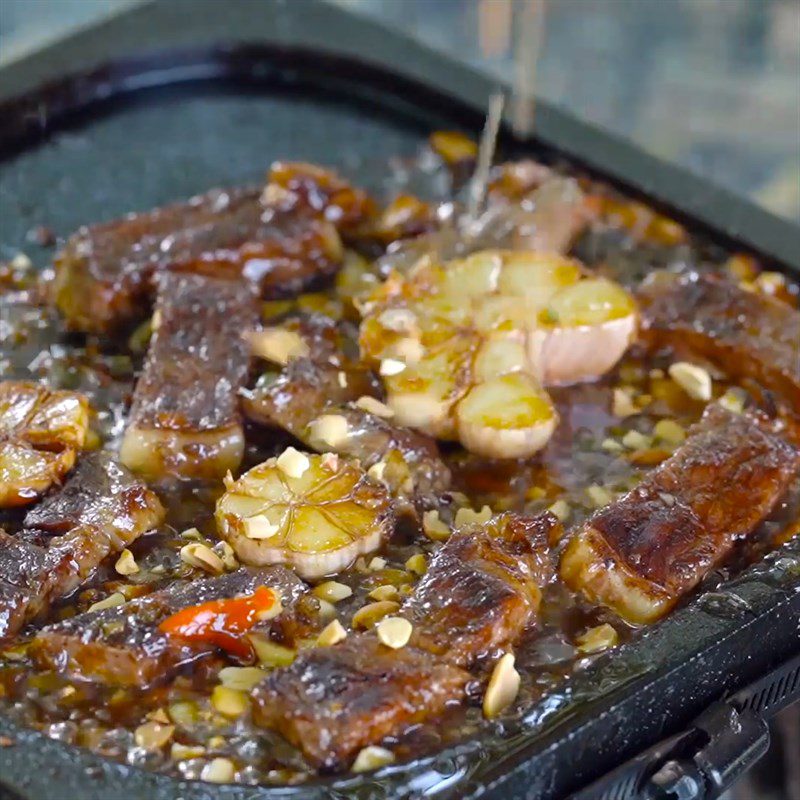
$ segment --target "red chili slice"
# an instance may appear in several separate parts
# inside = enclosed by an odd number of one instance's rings
[[[253,594],[234,598],[215,600],[182,609],[160,623],[158,630],[170,636],[175,636],[193,642],[213,645],[241,659],[250,659],[253,653],[252,646],[243,637],[256,623],[262,615],[273,609],[279,598],[273,589],[260,585]]]

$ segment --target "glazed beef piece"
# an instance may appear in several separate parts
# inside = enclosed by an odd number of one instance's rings
[[[477,220],[470,220],[463,214],[435,230],[396,244],[376,264],[379,274],[386,278],[394,269],[404,275],[423,257],[432,255],[441,261],[467,256],[471,253],[486,249],[534,250],[543,252],[566,253],[574,241],[585,228],[590,218],[586,198],[575,180],[555,175],[535,164],[530,176],[506,181],[500,175],[490,188],[487,207]],[[527,162],[523,162],[519,172],[525,172]]]
[[[164,510],[156,495],[103,452],[86,457],[61,490],[52,493],[25,516],[25,530],[14,537],[4,533],[0,537],[0,640],[14,635],[22,625],[46,610],[54,599],[67,596],[92,574],[103,560],[120,552],[143,533],[157,526],[164,518]]]
[[[169,474],[191,477],[218,477],[238,468],[244,449],[244,436],[238,406],[238,391],[246,380],[250,354],[242,333],[255,327],[258,316],[257,298],[251,287],[243,281],[213,278],[192,273],[168,272],[158,277],[159,293],[156,309],[157,327],[151,340],[144,368],[137,384],[120,455],[122,462],[136,472],[153,477]]]
[[[379,382],[370,370],[358,367],[345,367],[325,361],[318,361],[311,358],[298,358],[290,361],[278,377],[271,381],[259,383],[254,389],[244,393],[243,408],[249,418],[261,424],[281,428],[298,438],[303,438],[309,424],[324,412],[329,405],[346,403],[367,395],[372,395],[379,391]]]
[[[162,521],[165,512],[156,494],[121,465],[108,452],[100,451],[85,456],[64,486],[46,497],[42,502],[28,512],[24,519],[24,528],[37,530],[51,536],[65,534],[74,528],[86,526],[107,532],[113,542],[120,543],[119,550],[128,545],[141,533],[154,528]]]
[[[55,259],[56,273],[52,299],[73,329],[107,334],[140,317],[154,293],[153,276],[174,267],[245,275],[266,298],[292,295],[335,273],[342,261],[342,245],[337,227],[346,232],[356,228],[362,218],[372,212],[370,199],[330,172],[304,164],[277,163],[272,169],[265,190],[258,188],[215,189],[186,201],[77,230]]]
[[[391,421],[354,404],[363,397],[373,398],[382,393],[379,383],[372,371],[351,365],[344,359],[332,364],[329,360],[318,361],[310,358],[298,358],[290,361],[279,377],[245,393],[243,404],[246,415],[258,423],[282,428],[312,448],[322,452],[332,452],[359,460],[366,470],[380,462],[391,463],[395,454],[401,459],[395,472],[400,485],[410,476],[412,486],[403,488],[403,494],[412,494],[425,505],[431,505],[438,495],[450,487],[450,472],[441,458],[435,440],[410,429],[393,425]],[[316,423],[323,416],[343,418],[347,428],[347,435],[332,441],[319,438]],[[401,487],[392,485],[392,467],[384,476],[393,490]]]
[[[64,558],[61,551],[50,553],[44,548],[0,530],[0,644],[14,636],[26,622],[41,613],[47,606],[55,584],[66,565],[59,560]]]
[[[158,627],[164,620],[182,609],[219,599],[251,594],[260,586],[271,587],[280,593],[283,610],[276,618],[259,625],[258,630],[268,634],[273,629],[285,637],[286,632],[305,632],[304,622],[296,612],[297,602],[307,588],[293,573],[280,566],[266,569],[243,568],[221,576],[176,583],[166,588],[115,607],[84,613],[70,619],[47,626],[37,634],[30,650],[39,667],[60,671],[74,677],[116,686],[146,687],[158,682],[168,681],[182,667],[214,653],[215,649],[212,644],[185,641],[161,632]]]
[[[751,377],[784,398],[796,410],[800,410],[800,311],[781,301],[758,293],[746,291],[730,280],[719,276],[693,273],[680,277],[658,273],[643,286],[639,294],[643,304],[642,323],[645,335],[655,347],[669,345],[686,348],[710,359],[734,376]]]
[[[349,636],[340,644],[326,648],[314,648],[299,656],[290,667],[275,670],[255,691],[253,712],[256,723],[277,731],[302,751],[316,767],[331,769],[344,767],[361,748],[441,713],[447,703],[461,700],[470,674],[412,646],[393,651],[381,644],[373,632]]]
[[[454,533],[433,559],[429,568],[402,609],[402,614],[414,624],[413,644],[459,666],[468,666],[478,658],[510,645],[538,611],[541,598],[541,588],[551,582],[556,573],[549,549],[550,537],[556,535],[557,524],[554,518],[547,514],[531,518],[513,515],[501,516],[494,521]]]
[[[396,651],[381,644],[374,632],[358,633],[331,647],[314,649],[301,654],[290,667],[273,671],[253,692],[253,712],[256,723],[277,730],[318,766],[328,768],[344,767],[361,748],[440,714],[447,703],[462,701],[469,674],[466,670],[479,658],[512,643],[536,615],[542,586],[552,578],[547,542],[558,524],[550,514],[531,520],[507,513],[486,524],[455,533],[434,558],[423,581],[397,614],[411,620],[415,630],[408,646]]]
[[[23,381],[2,381],[0,385],[0,509],[30,504],[53,484],[59,483],[74,465],[78,451],[83,447],[88,427],[89,408],[87,399],[79,393],[68,391],[52,391],[45,386]]]
[[[736,414],[712,404],[676,453],[648,474],[630,493],[598,512],[574,534],[563,555],[560,570],[562,579],[573,589],[582,591],[590,601],[608,606],[628,622],[640,624],[652,622],[664,615],[678,600],[729,554],[736,542],[748,536],[770,512],[800,470],[800,450],[783,439],[777,429],[781,426],[755,414]]]

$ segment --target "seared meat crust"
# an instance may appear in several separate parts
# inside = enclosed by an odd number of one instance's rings
[[[54,492],[25,517],[26,530],[16,536],[0,534],[0,640],[14,635],[24,623],[46,610],[52,600],[68,595],[93,573],[104,559],[119,552],[146,531],[158,525],[164,517],[164,510],[157,496],[104,453],[95,453],[86,458],[60,491]]]
[[[341,264],[342,246],[337,229],[352,231],[371,210],[371,200],[332,173],[310,165],[279,163],[274,165],[265,190],[258,188],[215,189],[186,201],[77,230],[57,256],[52,299],[72,327],[89,332],[108,333],[140,317],[154,293],[154,276],[169,268],[246,276],[266,298],[292,295],[335,273]]]
[[[240,568],[235,572],[220,576],[178,583],[120,606],[84,613],[70,619],[47,626],[38,633],[31,647],[31,655],[42,668],[53,669],[71,676],[117,686],[145,687],[170,679],[183,666],[214,653],[214,646],[187,642],[161,633],[157,628],[162,621],[179,610],[213,600],[251,594],[260,586],[267,586],[280,592],[283,612],[266,626],[262,623],[258,630],[291,630],[294,625],[294,606],[307,587],[292,573],[281,566],[265,569]]]
[[[440,713],[448,702],[460,702],[470,674],[466,671],[477,659],[513,642],[537,612],[541,588],[553,575],[546,544],[557,522],[550,514],[531,520],[507,513],[485,525],[455,533],[435,556],[423,581],[399,613],[415,625],[410,644],[394,652],[380,643],[373,631],[352,635],[340,644],[302,653],[289,668],[275,670],[253,693],[254,718],[258,724],[276,729],[317,765],[331,769],[346,764],[359,749]]]
[[[592,601],[607,605],[630,623],[647,624],[663,616],[679,599],[729,554],[736,542],[748,536],[779,501],[800,469],[800,450],[785,441],[775,429],[779,426],[755,414],[736,414],[713,404],[673,456],[649,473],[638,487],[597,513],[574,534],[563,555],[560,570],[562,579],[573,589],[580,590]]]
[[[645,335],[655,347],[669,345],[685,347],[704,356],[717,363],[731,375],[751,377],[781,395],[796,411],[800,411],[800,312],[786,303],[758,293],[746,291],[727,278],[693,273],[679,278],[657,274],[639,292],[643,305],[642,322]]]
[[[542,588],[553,579],[555,572],[547,544],[556,522],[548,515],[531,518],[509,515],[487,524],[455,532],[434,558],[428,570],[403,608],[402,614],[414,625],[413,644],[459,666],[468,666],[478,657],[510,645],[539,609]]]
[[[155,477],[165,473],[196,477],[213,477],[238,468],[244,448],[244,438],[238,406],[238,391],[246,379],[250,352],[241,334],[255,325],[258,314],[257,299],[250,286],[239,280],[218,279],[190,273],[165,273],[159,277],[159,297],[156,309],[158,324],[151,341],[145,365],[136,387],[128,425],[120,452],[121,460],[134,471]]]
[[[276,670],[254,691],[254,720],[262,726],[276,729],[289,741],[302,750],[311,762],[322,768],[335,768],[346,764],[361,747],[373,743],[442,712],[448,702],[459,701],[470,674],[414,647],[393,651],[381,644],[372,631],[350,637],[338,645],[326,648],[315,648],[304,653],[289,667]]]

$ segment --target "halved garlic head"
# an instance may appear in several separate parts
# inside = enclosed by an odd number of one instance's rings
[[[473,387],[456,408],[456,418],[460,441],[469,450],[489,457],[504,458],[521,458],[544,447],[555,429],[557,416],[550,399],[531,376],[523,373],[515,372],[492,378]]]
[[[288,469],[282,459],[271,459],[253,468],[230,485],[217,504],[215,517],[220,535],[230,543],[243,563],[254,565],[284,563],[292,566],[303,578],[316,578],[337,573],[347,568],[358,556],[375,550],[394,525],[391,500],[384,488],[369,480],[363,470],[353,464],[315,454],[305,454],[304,470]]]
[[[89,407],[87,399],[83,395],[69,391],[52,391],[43,386],[23,381],[0,381],[0,509],[30,504],[53,484],[59,482],[74,465],[77,452],[85,443],[89,425]]]
[[[546,252],[484,251],[443,264],[422,260],[405,276],[393,273],[371,297],[359,332],[362,355],[379,366],[395,421],[444,439],[458,439],[470,451],[493,458],[527,457],[543,447],[556,426],[556,413],[541,386],[599,377],[618,361],[635,334],[637,316],[634,301],[626,291],[607,279],[589,277],[578,261]]]

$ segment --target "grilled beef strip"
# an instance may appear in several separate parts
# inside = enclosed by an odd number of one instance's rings
[[[272,633],[289,643],[314,629],[310,621],[304,619],[300,599],[308,588],[291,571],[279,566],[263,569],[245,568],[220,576],[175,583],[165,588],[115,607],[92,611],[46,626],[36,636],[31,647],[31,655],[40,667],[59,671],[73,677],[115,686],[146,687],[169,680],[184,666],[215,653],[214,645],[185,641],[158,631],[160,623],[181,609],[220,599],[251,594],[260,586],[267,586],[279,592],[283,611],[274,619],[261,623],[254,629],[266,635]]]
[[[85,458],[61,490],[52,493],[26,515],[22,532],[15,537],[3,532],[0,536],[0,640],[14,635],[23,624],[47,609],[54,599],[68,595],[90,576],[104,559],[119,552],[146,531],[158,525],[164,516],[164,510],[157,496],[104,453],[94,453]]]
[[[800,472],[800,449],[781,438],[780,425],[756,413],[737,414],[712,404],[674,455],[647,474],[643,481],[625,496],[601,510],[576,531],[563,553],[559,574],[571,588],[581,591],[590,601],[608,606],[629,623],[644,624],[657,620],[729,554],[737,542],[751,534],[784,495],[793,478]]]
[[[24,381],[2,381],[0,385],[0,508],[27,505],[64,477],[74,465],[78,449],[83,447],[88,426],[88,401],[82,394],[69,391],[53,391],[44,386]]]
[[[683,347],[707,357],[732,375],[753,378],[785,399],[796,411],[800,413],[800,311],[781,301],[758,293],[746,291],[729,279],[715,275],[692,273],[679,277],[671,274],[657,273],[640,289],[643,334],[655,348],[669,345]]]
[[[472,678],[468,670],[483,656],[493,657],[500,648],[507,648],[534,619],[539,605],[541,587],[552,578],[554,570],[549,561],[548,541],[558,523],[549,513],[532,519],[506,513],[484,525],[455,532],[433,559],[420,585],[398,613],[415,625],[410,643],[396,652],[381,644],[374,631],[352,634],[339,645],[302,652],[291,666],[273,671],[253,692],[253,712],[256,723],[277,730],[315,765],[329,769],[345,766],[361,748],[440,714],[447,704],[463,700],[466,684]]]
[[[250,351],[241,334],[254,326],[258,316],[257,296],[245,281],[214,278],[193,273],[167,272],[159,276],[159,292],[156,310],[157,327],[152,337],[143,371],[137,383],[120,454],[121,461],[135,472],[154,477],[170,474],[192,477],[218,477],[238,468],[244,449],[244,439],[237,392],[246,380]]]
[[[265,188],[215,189],[186,201],[77,230],[55,258],[56,274],[52,294],[54,302],[73,329],[98,333],[112,332],[140,317],[155,292],[153,277],[171,267],[214,270],[245,275],[266,298],[292,295],[337,272],[344,252],[337,227],[347,232],[355,228],[363,217],[371,213],[371,200],[332,173],[305,164],[274,164]]]
[[[545,181],[540,170],[527,185],[524,181],[508,186],[499,181],[490,192],[486,210],[474,221],[463,213],[448,221],[436,230],[425,233],[415,238],[396,242],[376,263],[376,271],[385,278],[395,269],[404,275],[423,257],[432,255],[441,261],[462,257],[483,249],[539,250],[545,252],[566,253],[590,220],[586,198],[575,180],[548,173]]]
[[[412,496],[416,504],[425,507],[432,506],[437,496],[449,488],[451,479],[450,471],[440,456],[435,440],[413,430],[393,425],[390,420],[369,412],[354,404],[363,396],[374,397],[379,391],[374,375],[369,370],[353,367],[344,367],[302,358],[292,360],[277,379],[245,393],[243,403],[245,414],[258,423],[282,428],[311,448],[357,459],[366,470],[381,461],[390,468],[384,471],[384,478],[394,492]],[[347,421],[347,437],[336,444],[315,439],[313,423],[324,415],[341,416]],[[406,485],[406,478],[410,478],[411,486]]]

